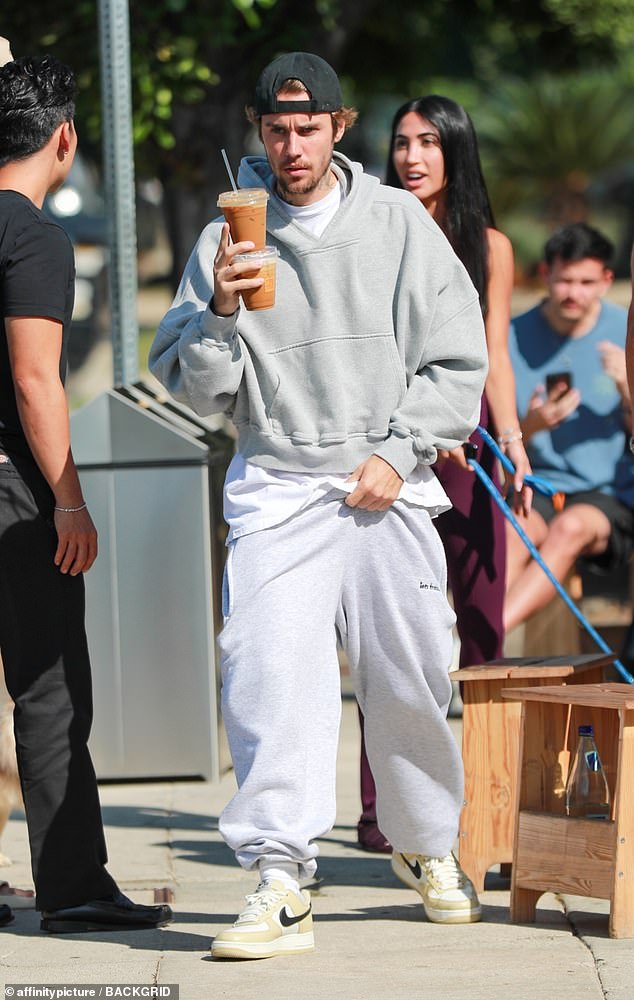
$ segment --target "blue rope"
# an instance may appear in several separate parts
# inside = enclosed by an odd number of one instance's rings
[[[515,468],[513,464],[506,454],[500,448],[495,440],[484,427],[479,426],[478,431],[485,442],[490,448],[506,470],[513,475]],[[558,491],[550,482],[542,477],[531,474],[526,475],[524,478],[525,483],[534,489],[546,496],[551,497],[555,495]]]
[[[495,484],[477,460],[468,458],[468,462],[506,518],[511,523],[531,554],[579,622],[594,640],[603,652],[612,655],[613,651],[580,611],[543,559],[537,548],[522,527],[515,515],[499,492]],[[498,448],[497,444],[484,428],[478,427],[479,432],[483,439],[500,459],[508,472],[515,472],[514,467],[506,455]],[[627,683],[634,684],[634,677],[616,657],[613,665]],[[536,483],[545,484],[551,495],[556,492],[551,485],[541,478],[527,475],[524,480],[539,489]]]

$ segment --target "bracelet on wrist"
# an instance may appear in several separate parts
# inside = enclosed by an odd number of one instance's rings
[[[497,440],[499,445],[503,446],[520,441],[524,438],[522,432],[519,428],[515,430],[499,436]]]
[[[85,501],[82,505],[75,507],[69,507],[55,506],[54,509],[56,511],[68,513],[73,512],[78,512],[87,508],[87,504]]]

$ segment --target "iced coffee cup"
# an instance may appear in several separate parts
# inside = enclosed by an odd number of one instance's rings
[[[234,243],[245,241],[252,241],[256,249],[264,248],[266,241],[266,208],[269,195],[267,191],[261,188],[247,188],[234,191],[228,191],[220,194],[217,203],[230,227],[231,237]]]
[[[275,303],[276,273],[276,263],[278,252],[276,247],[266,246],[263,249],[235,255],[233,259],[234,263],[247,263],[252,266],[239,276],[245,278],[260,277],[264,278],[263,284],[258,288],[243,290],[241,294],[246,310],[270,309]]]

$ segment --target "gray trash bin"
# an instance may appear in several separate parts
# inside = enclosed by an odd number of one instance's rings
[[[99,779],[199,776],[217,781],[228,760],[219,719],[215,637],[220,624],[225,525],[222,519],[222,486],[234,443],[228,435],[142,383],[110,389],[71,416],[72,443],[84,493],[100,536],[100,557],[86,576],[87,630],[92,661],[95,710],[91,747]]]

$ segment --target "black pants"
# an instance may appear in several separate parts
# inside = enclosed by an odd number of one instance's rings
[[[117,887],[104,866],[107,858],[96,779],[87,744],[92,720],[92,683],[84,623],[84,577],[62,574],[53,563],[57,537],[52,522],[53,497],[35,464],[16,457],[15,463],[0,462],[0,645],[7,688],[15,703],[14,720],[18,764],[24,800],[38,910],[49,910],[111,895]]]

